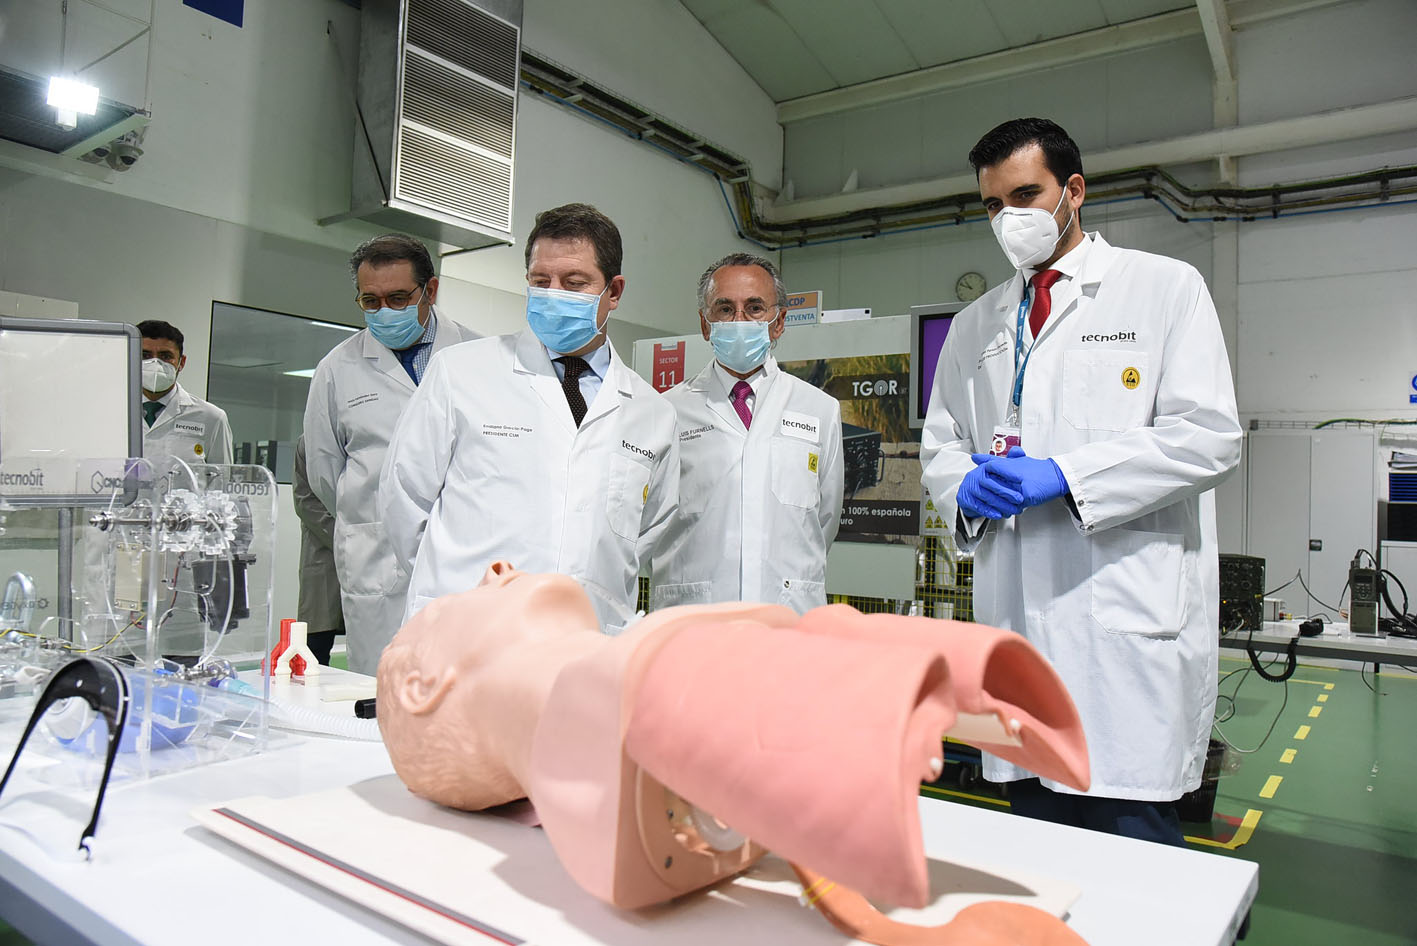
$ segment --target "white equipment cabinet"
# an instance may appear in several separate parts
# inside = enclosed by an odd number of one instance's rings
[[[1276,588],[1300,572],[1312,593],[1329,605],[1340,606],[1350,563],[1358,549],[1375,550],[1376,537],[1377,459],[1375,435],[1372,430],[1334,429],[1330,430],[1259,430],[1246,433],[1246,478],[1245,553],[1266,559],[1266,590]],[[1309,599],[1297,582],[1281,594],[1291,613],[1303,615],[1328,610],[1317,601]]]

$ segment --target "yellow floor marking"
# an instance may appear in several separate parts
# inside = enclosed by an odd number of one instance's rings
[[[1332,683],[1327,683],[1324,685],[1326,690],[1332,690],[1336,684]]]
[[[1288,683],[1297,684],[1305,684],[1321,686],[1326,690],[1333,690],[1334,684],[1329,682],[1314,680],[1291,679]]]
[[[1312,718],[1316,718],[1321,714],[1322,707],[1317,705],[1313,707],[1312,706],[1308,714]]]
[[[1306,739],[1310,731],[1310,727],[1307,725],[1301,725],[1295,732],[1294,739],[1302,741]]]
[[[1297,749],[1289,748],[1281,755],[1280,762],[1283,764],[1291,764],[1297,753]]]
[[[926,785],[922,785],[920,790],[931,797],[952,797],[981,802],[1003,807],[1009,807],[1009,802],[1006,800],[971,794],[963,792]]]
[[[1254,809],[1249,809],[1244,817],[1240,826],[1229,840],[1224,842],[1206,838],[1186,836],[1185,840],[1195,844],[1231,850],[1236,849],[1249,841],[1261,817],[1262,811]]]
[[[1317,702],[1322,703],[1326,702],[1330,696],[1326,693],[1317,695]]]
[[[1266,799],[1270,799],[1274,797],[1275,793],[1284,777],[1277,775],[1271,775],[1259,793],[1259,797]]]

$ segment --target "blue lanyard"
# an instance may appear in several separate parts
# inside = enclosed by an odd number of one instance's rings
[[[1022,354],[1022,365],[1020,365],[1020,357],[1023,341],[1022,334],[1030,304],[1027,281],[1025,284],[1024,294],[1019,306],[1017,316],[1014,372],[1015,374],[1011,400],[1015,416],[1020,408],[1024,377],[1032,350],[1037,341],[1030,345],[1027,352]]]

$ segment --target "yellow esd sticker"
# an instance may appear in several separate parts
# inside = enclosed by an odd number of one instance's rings
[[[1140,375],[1138,370],[1134,367],[1126,367],[1122,373],[1121,379],[1124,387],[1130,390],[1136,389],[1140,382]]]
[[[203,445],[199,443],[194,445],[194,453],[200,457],[203,453]]]
[[[817,473],[818,471],[819,458],[817,453],[808,453],[808,459],[807,466],[810,472]]]
[[[648,484],[646,484],[643,489],[642,496],[642,503],[647,503],[649,488]]]

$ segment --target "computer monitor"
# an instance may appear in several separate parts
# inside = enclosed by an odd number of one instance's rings
[[[968,304],[956,302],[912,306],[910,312],[911,321],[910,332],[911,347],[910,356],[910,392],[909,419],[911,428],[923,428],[940,352],[954,316]]]

